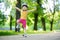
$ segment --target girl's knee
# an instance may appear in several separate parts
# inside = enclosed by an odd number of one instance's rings
[[[17,23],[19,23],[19,20],[17,20]]]

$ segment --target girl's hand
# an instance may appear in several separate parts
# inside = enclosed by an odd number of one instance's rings
[[[21,11],[21,9],[17,7],[14,7],[19,11]]]

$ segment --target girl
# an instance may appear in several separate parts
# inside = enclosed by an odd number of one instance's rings
[[[29,12],[34,11],[36,9],[30,10],[28,10],[28,7],[25,3],[23,6],[22,4],[22,9],[19,9],[17,6],[16,9],[21,12],[21,16],[20,19],[17,20],[17,24],[18,24],[22,23],[22,24],[24,31],[24,35],[22,35],[26,37],[26,21],[28,13]],[[18,26],[19,25],[17,25],[17,26]]]

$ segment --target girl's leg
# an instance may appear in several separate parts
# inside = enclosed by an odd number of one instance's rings
[[[24,28],[24,34],[26,34],[26,28]]]
[[[23,31],[24,29],[24,34],[26,34],[26,29],[25,26],[24,28],[22,24]]]
[[[23,36],[26,37],[27,37],[26,30],[26,21],[24,21],[23,24],[24,33]]]
[[[20,25],[19,20],[17,20],[17,24],[16,28],[19,33],[20,30]]]
[[[19,25],[21,24],[17,24],[16,28],[19,28]]]
[[[26,28],[24,28],[24,32],[23,36],[26,37],[27,37]]]

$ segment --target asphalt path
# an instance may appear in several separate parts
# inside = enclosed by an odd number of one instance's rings
[[[28,37],[23,37],[22,35],[18,35],[6,36],[0,36],[0,40],[60,40],[60,32],[56,32],[58,33],[54,33],[42,34],[31,34],[26,36]]]

